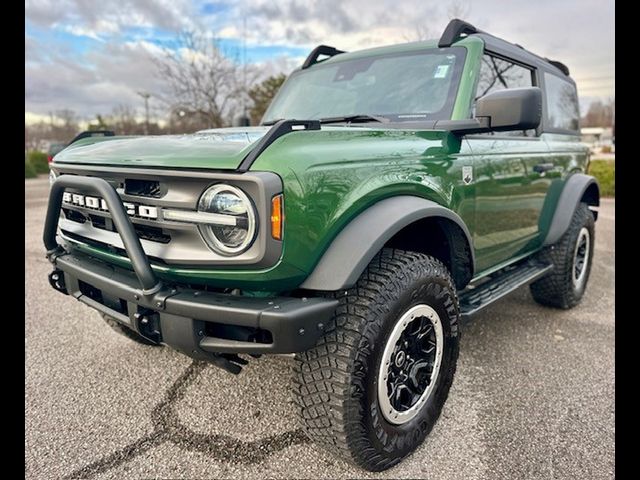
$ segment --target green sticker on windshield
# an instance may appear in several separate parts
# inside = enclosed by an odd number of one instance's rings
[[[445,78],[447,74],[449,67],[449,65],[439,65],[436,69],[434,74],[434,78]]]

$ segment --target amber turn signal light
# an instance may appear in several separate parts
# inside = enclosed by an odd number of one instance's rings
[[[272,198],[271,213],[271,223],[272,237],[277,240],[282,240],[283,230],[284,213],[283,208],[283,195],[279,194]]]

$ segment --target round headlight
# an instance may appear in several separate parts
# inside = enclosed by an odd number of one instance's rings
[[[235,225],[218,225],[212,224],[202,225],[198,227],[206,243],[215,251],[225,256],[237,255],[248,249],[254,240],[256,232],[256,215],[252,202],[244,192],[238,188],[224,184],[218,184],[207,189],[201,197],[198,204],[198,211],[235,217]]]

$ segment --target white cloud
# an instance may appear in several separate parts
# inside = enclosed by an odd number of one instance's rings
[[[226,26],[219,30],[217,34],[218,38],[241,38],[243,34],[241,29],[231,25]]]
[[[156,67],[152,59],[161,50],[156,45],[142,41],[117,44],[105,44],[103,49],[87,53],[82,60],[66,58],[58,53],[48,62],[37,62],[27,65],[25,72],[25,109],[31,112],[42,114],[64,108],[73,110],[84,118],[93,118],[97,113],[106,114],[119,104],[131,105],[142,110],[142,101],[136,92],[144,90],[152,93],[151,105],[154,109],[159,107],[158,97],[163,89],[162,81],[156,76]]]
[[[104,43],[104,39],[99,36],[97,31],[91,29],[76,25],[59,25],[55,24],[54,27],[72,34],[76,36],[85,36],[96,40]]]
[[[300,57],[278,56],[262,62],[258,62],[255,64],[257,73],[259,73],[258,78],[258,82],[271,76],[275,76],[283,73],[287,75],[304,62],[305,57]]]
[[[195,26],[198,17],[195,13],[192,2],[188,0],[124,0],[116,1],[74,0],[27,0],[25,4],[25,12],[27,20],[39,26],[48,27],[56,25],[72,25],[79,33],[79,29],[99,35],[118,32],[124,27],[155,27],[173,30]]]
[[[25,114],[25,124],[29,125],[44,122],[48,123],[48,122],[52,121],[52,117],[48,115],[37,113],[26,111]],[[60,123],[56,116],[54,122]]]
[[[208,28],[212,37],[239,39],[245,30],[247,44],[251,46],[286,45],[310,49],[321,43],[352,51],[377,46],[407,42],[415,33],[416,29],[427,30],[437,39],[448,22],[447,10],[452,1],[395,0],[224,0],[215,2],[229,7],[210,14],[201,14],[201,7],[206,0],[123,0],[116,2],[88,0],[27,0],[25,8],[27,24],[25,43],[26,109],[39,115],[61,108],[70,108],[87,117],[100,113],[109,113],[114,106],[124,102],[141,108],[142,103],[136,91],[160,92],[162,85],[151,59],[162,50],[150,38],[160,30],[171,32],[200,27]],[[553,2],[512,0],[507,5],[501,0],[469,1],[470,11],[467,19],[482,29],[522,45],[536,53],[566,63],[577,82],[580,95],[585,98],[614,96],[614,4],[612,0],[558,0]],[[104,41],[80,55],[61,44],[40,42],[29,34],[29,24],[42,28],[60,29],[75,35]],[[304,60],[285,56],[268,60],[259,65],[261,72],[289,72]],[[132,26],[143,30],[133,37],[124,35]]]

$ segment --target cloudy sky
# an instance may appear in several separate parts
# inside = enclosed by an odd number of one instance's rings
[[[462,8],[466,19],[480,28],[519,44],[543,56],[560,60],[568,65],[577,82],[583,110],[595,97],[604,99],[614,96],[615,73],[614,0],[231,0],[27,0],[25,28],[25,120],[29,123],[48,117],[49,112],[61,109],[72,109],[82,118],[89,119],[98,114],[109,114],[116,105],[129,105],[142,111],[142,100],[135,92],[146,91],[153,93],[161,88],[152,59],[163,46],[171,46],[177,32],[203,28],[217,38],[225,51],[239,52],[245,30],[247,62],[259,64],[263,72],[291,71],[316,44],[324,43],[348,50],[406,42],[426,33],[436,39],[446,25],[453,8]]]

